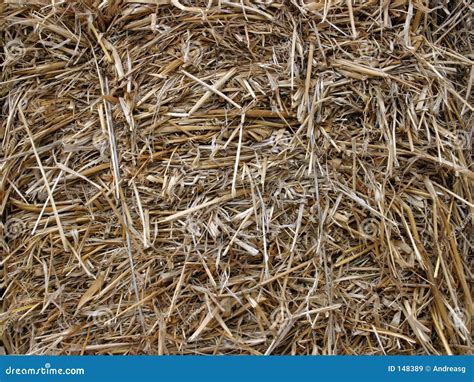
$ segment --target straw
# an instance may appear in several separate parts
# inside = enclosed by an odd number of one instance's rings
[[[472,354],[473,211],[472,118],[474,68],[470,8],[466,1],[432,2],[410,1],[238,1],[137,0],[115,1],[41,1],[7,0],[0,5],[0,113],[0,255],[2,304],[0,314],[1,351],[10,354],[326,354]]]

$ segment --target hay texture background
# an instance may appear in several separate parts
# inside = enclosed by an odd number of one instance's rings
[[[0,232],[2,307],[0,323],[3,352],[10,354],[468,354],[472,352],[473,179],[472,156],[473,8],[468,1],[397,0],[393,1],[216,1],[141,0],[115,1],[6,1],[1,4]]]

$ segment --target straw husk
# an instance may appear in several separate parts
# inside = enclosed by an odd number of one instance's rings
[[[472,84],[473,80],[472,7],[467,1],[235,1],[134,0],[116,1],[6,1],[0,5],[1,71],[0,232],[2,307],[0,318],[2,348],[9,354],[468,354],[472,352],[472,284],[473,247]]]

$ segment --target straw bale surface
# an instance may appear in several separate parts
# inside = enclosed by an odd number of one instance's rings
[[[396,0],[392,1],[282,1],[214,0],[36,1],[6,0],[0,6],[0,151],[0,213],[1,293],[0,328],[3,352],[14,354],[468,354],[472,353],[473,180],[472,152],[473,8],[469,1]]]

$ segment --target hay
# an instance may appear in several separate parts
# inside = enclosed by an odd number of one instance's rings
[[[36,1],[8,0],[1,4],[1,121],[0,187],[2,294],[1,332],[4,350],[10,354],[464,354],[472,353],[472,278],[473,253],[472,84],[473,80],[472,7],[467,1],[242,1],[127,0],[123,1]]]

